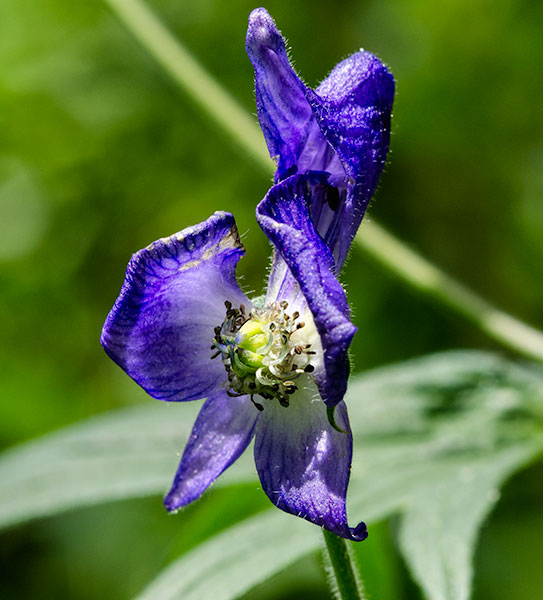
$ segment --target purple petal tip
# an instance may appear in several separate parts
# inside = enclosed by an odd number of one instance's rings
[[[163,503],[168,513],[174,513],[182,507],[182,503],[181,505],[174,496],[173,498],[171,493],[170,493],[163,499]]]
[[[360,50],[337,64],[329,75],[316,90],[319,95],[332,102],[342,102],[354,93],[358,105],[373,105],[390,111],[394,96],[394,78],[383,63],[374,55],[364,50]]]
[[[265,8],[257,8],[252,11],[249,16],[246,43],[247,52],[257,54],[266,49],[277,51],[284,47],[284,41],[274,21]]]
[[[368,536],[367,526],[364,522],[360,522],[357,526],[351,529],[351,539],[354,541],[361,541],[365,540]]]

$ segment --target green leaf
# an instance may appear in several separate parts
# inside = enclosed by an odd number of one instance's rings
[[[371,417],[366,420],[366,431],[357,435],[350,506],[369,520],[387,505],[398,503],[403,514],[400,538],[402,552],[415,577],[430,600],[461,600],[469,598],[472,574],[471,562],[479,528],[483,520],[499,497],[499,488],[503,481],[541,451],[541,416],[543,412],[543,387],[540,375],[530,368],[525,368],[484,354],[456,352],[421,359],[381,371],[386,380],[380,380],[377,373],[363,384],[355,383],[350,392],[362,398],[388,396],[381,404],[374,404]]]
[[[172,563],[138,596],[138,600],[165,600],[182,598],[186,600],[237,598],[257,584],[266,580],[300,558],[318,549],[321,542],[320,531],[315,527],[309,527],[301,519],[287,518],[277,510],[268,510],[221,532]]]
[[[505,478],[529,460],[536,449],[528,445],[506,449],[489,461],[486,457],[480,461],[468,462],[438,484],[422,487],[413,498],[402,518],[400,537],[401,549],[414,576],[420,584],[430,600],[465,600],[469,598],[472,574],[472,559],[478,531],[485,517],[499,498],[499,488]]]
[[[5,452],[0,461],[0,526],[10,525],[30,519],[51,515],[69,509],[114,500],[165,493],[177,467],[180,452],[186,441],[200,405],[198,402],[188,404],[151,403],[142,407],[124,409],[97,417],[48,435],[43,438]],[[248,455],[236,465],[237,481],[254,479],[254,470]]]

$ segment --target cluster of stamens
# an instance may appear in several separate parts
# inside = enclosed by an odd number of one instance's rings
[[[312,372],[315,368],[309,363],[310,355],[315,354],[310,344],[300,342],[294,334],[304,327],[306,323],[299,321],[298,311],[289,316],[286,312],[288,305],[287,301],[275,302],[263,308],[254,308],[247,314],[243,304],[238,308],[233,308],[231,302],[225,301],[226,316],[221,326],[215,327],[215,335],[211,349],[216,350],[211,358],[221,357],[228,376],[228,384],[227,394],[234,397],[248,394],[257,410],[263,410],[262,404],[254,400],[254,396],[259,395],[266,399],[277,399],[282,406],[289,407],[289,398],[298,388],[295,380],[303,374]]]

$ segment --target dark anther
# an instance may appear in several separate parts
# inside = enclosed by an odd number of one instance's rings
[[[304,369],[304,370],[306,373],[310,373],[314,371],[314,366],[310,364],[307,364]]]
[[[232,307],[232,305],[230,301],[226,300],[224,303],[225,306],[227,310],[230,310]]]
[[[226,390],[226,392],[227,396],[232,397],[239,397],[243,395],[245,395],[244,394],[232,392],[231,390]]]
[[[254,382],[250,382],[248,385],[249,389],[256,389],[257,386],[256,385]]]
[[[274,332],[276,328],[275,323],[271,322],[269,326],[270,331]]]
[[[245,308],[244,304],[240,304],[240,308],[239,309],[241,314],[244,315],[245,315]]]
[[[340,201],[338,188],[330,186],[327,187],[325,191],[324,196],[325,201],[330,205],[331,210],[335,211],[338,209]]]
[[[286,393],[290,395],[294,394],[296,392],[297,388],[296,386],[292,386],[294,387],[290,387],[286,388]]]
[[[296,320],[300,315],[301,314],[297,311],[295,311],[292,316],[293,320]]]
[[[288,302],[286,301],[281,301],[279,304],[281,308],[286,309],[288,306]]]
[[[213,359],[219,356],[222,353],[219,351],[217,352],[211,356],[211,359]]]
[[[305,322],[299,322],[297,325],[297,329],[300,329],[304,327],[305,326]]]
[[[295,346],[294,349],[293,348],[295,354],[300,355],[303,351],[303,347],[299,345],[297,346]]]
[[[279,401],[280,405],[284,407],[288,407],[289,406],[289,402],[288,398],[284,397],[279,397]]]
[[[264,407],[259,403],[255,401],[253,395],[250,395],[250,397],[251,401],[256,408],[261,412],[264,410]]]
[[[216,336],[219,336],[221,332],[221,328],[220,326],[216,326],[214,329],[214,332]]]

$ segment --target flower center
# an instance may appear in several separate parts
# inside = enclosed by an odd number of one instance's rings
[[[287,407],[289,403],[289,398],[298,388],[295,381],[301,374],[313,372],[314,368],[309,361],[314,351],[310,350],[311,345],[300,341],[300,335],[294,335],[306,325],[298,319],[300,313],[294,312],[291,316],[285,312],[289,304],[285,301],[272,303],[263,308],[253,308],[248,315],[243,304],[236,308],[226,301],[226,316],[221,326],[216,326],[212,349],[218,350],[211,358],[221,357],[228,376],[228,395],[233,396],[249,395],[257,409],[263,410],[263,406],[254,400],[254,395],[259,395],[266,399],[277,399],[281,405]]]

